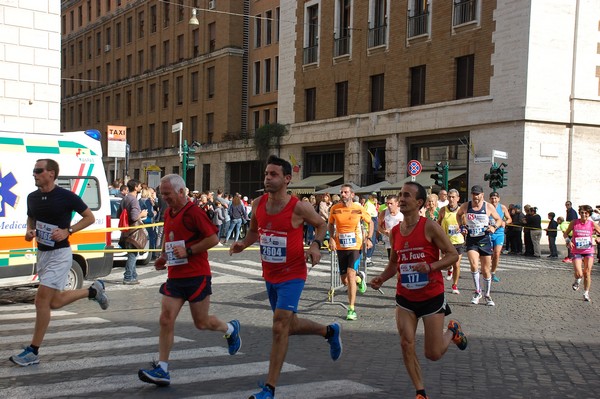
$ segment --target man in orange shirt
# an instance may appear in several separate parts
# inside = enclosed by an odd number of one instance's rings
[[[333,251],[337,250],[339,269],[342,283],[347,286],[349,304],[346,320],[357,320],[357,315],[354,308],[357,288],[355,283],[360,262],[360,258],[363,239],[361,220],[369,225],[366,241],[367,250],[373,246],[370,238],[373,234],[374,228],[371,217],[367,211],[358,203],[353,203],[354,193],[352,187],[345,183],[340,190],[341,201],[331,207],[328,223],[329,238],[329,248]],[[364,293],[366,289],[365,272],[359,272],[361,276],[360,285],[360,292]]]

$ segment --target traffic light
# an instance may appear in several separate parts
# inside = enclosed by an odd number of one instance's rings
[[[187,149],[187,168],[188,170],[192,169],[196,167],[196,162],[195,164],[196,158],[195,159],[196,148],[193,146],[189,146]]]
[[[440,186],[440,187],[444,187],[444,171],[445,169],[441,162],[437,162],[435,168],[435,173],[431,174],[430,177],[434,180],[434,184]]]
[[[502,163],[498,169],[499,173],[499,188],[505,187],[507,186],[508,178],[508,171],[504,168],[508,166],[506,163]]]
[[[497,164],[495,163],[494,162],[490,168],[489,173],[484,175],[484,180],[489,182],[489,187],[495,190],[499,187],[499,183],[501,178],[499,172],[499,168]]]

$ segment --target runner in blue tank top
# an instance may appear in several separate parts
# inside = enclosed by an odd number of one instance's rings
[[[499,202],[500,198],[498,192],[492,192],[489,197],[490,203],[495,209],[498,214],[503,221],[501,224],[496,226],[497,228],[495,232],[491,235],[493,249],[491,269],[492,277],[492,282],[499,282],[500,280],[496,275],[496,273],[505,238],[505,229],[506,225],[512,223],[509,211],[504,205]],[[491,224],[494,219],[490,219]]]

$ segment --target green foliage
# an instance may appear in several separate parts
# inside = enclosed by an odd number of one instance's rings
[[[278,123],[268,124],[262,126],[256,130],[254,138],[254,144],[258,159],[265,161],[270,153],[270,147],[275,144],[279,145],[279,138],[286,134],[287,130],[286,126]],[[274,138],[277,141],[274,143]]]

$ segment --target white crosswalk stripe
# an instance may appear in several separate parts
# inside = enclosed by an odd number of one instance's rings
[[[124,394],[134,397],[145,397],[144,390],[152,387],[138,379],[137,370],[141,367],[149,367],[150,361],[157,358],[158,338],[148,329],[135,326],[110,326],[111,321],[100,317],[79,317],[73,312],[53,312],[52,329],[46,334],[39,364],[27,367],[19,367],[7,361],[0,363],[0,398],[50,398],[67,396],[106,397],[116,394]],[[215,387],[219,387],[219,382],[246,377],[264,378],[268,371],[269,361],[253,361],[240,351],[234,359],[230,357],[226,345],[220,346],[198,347],[192,339],[176,336],[173,341],[184,345],[170,353],[170,361],[188,361],[172,368],[170,372],[173,383],[181,387],[180,396],[203,398],[226,398],[247,397],[258,388],[241,391],[225,392],[202,396],[191,396],[196,393],[191,387],[200,382],[204,384],[213,382]],[[356,395],[379,392],[376,388],[349,380],[334,380],[304,382],[278,387],[278,391],[284,398],[320,398]],[[20,351],[13,344],[29,342],[35,309],[32,305],[1,306],[4,323],[0,327],[3,337],[1,341],[0,359],[6,359]],[[284,362],[281,374],[307,371],[304,367]],[[223,365],[210,365],[209,358],[226,357],[231,364]],[[190,362],[199,366],[189,368]]]

